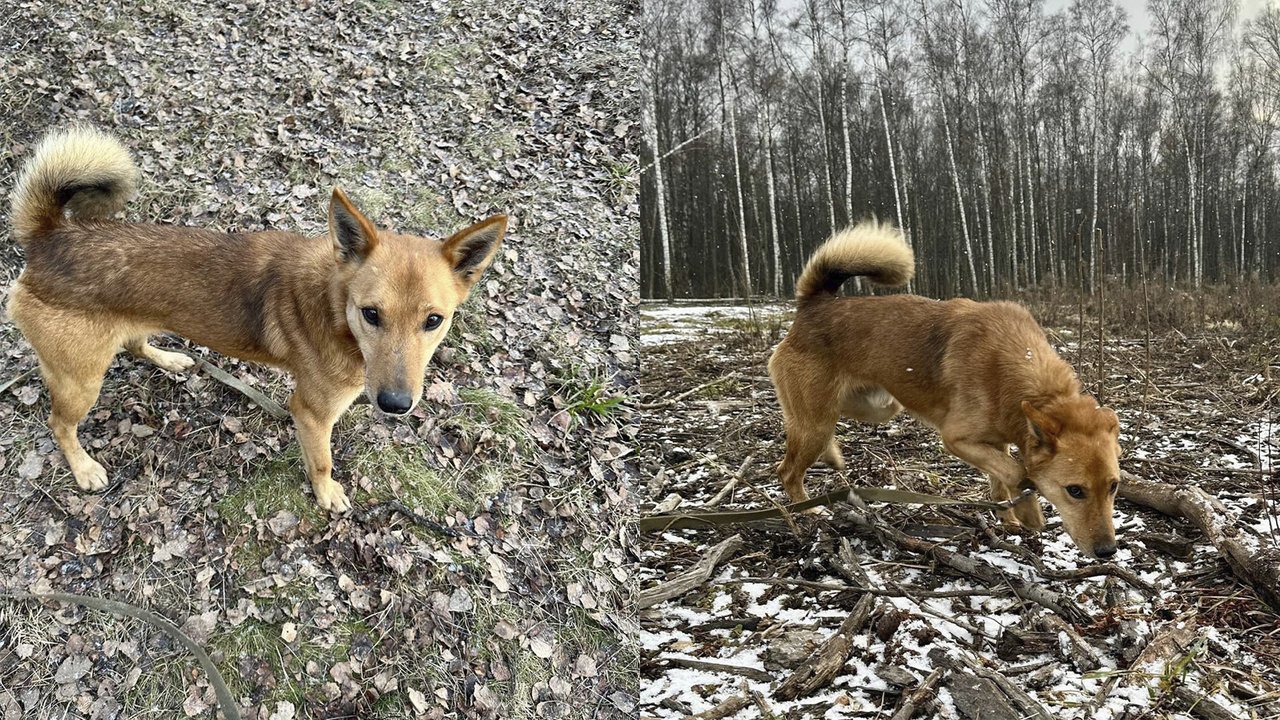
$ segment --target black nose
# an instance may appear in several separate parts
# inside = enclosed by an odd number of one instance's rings
[[[1115,544],[1105,544],[1101,545],[1096,545],[1094,551],[1097,556],[1102,559],[1107,559],[1113,557],[1115,554],[1117,549]]]
[[[384,412],[391,414],[403,414],[408,412],[412,406],[412,397],[407,391],[399,390],[391,390],[381,389],[377,395],[377,405]]]

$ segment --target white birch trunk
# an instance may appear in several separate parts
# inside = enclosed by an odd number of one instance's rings
[[[818,113],[824,160],[823,183],[825,187],[827,199],[827,207],[829,219],[829,229],[834,233],[836,227],[835,204],[831,174],[831,161],[832,155],[830,145],[830,139],[827,132],[827,123],[824,106],[824,96],[821,77],[818,77]]]
[[[994,292],[996,284],[996,272],[991,207],[991,196],[987,148],[980,121],[977,125],[979,149],[980,167],[982,175],[982,184],[987,251],[989,292]]]
[[[897,224],[904,234],[909,248],[911,244],[911,239],[904,223],[902,200],[899,191],[899,186],[894,149],[889,122],[887,116],[884,90],[882,85],[879,89],[881,115],[891,173],[897,217]]]
[[[1037,261],[1038,240],[1036,222],[1035,197],[1035,181],[1032,173],[1031,158],[1034,151],[1031,140],[1031,132],[1024,118],[1023,134],[1025,139],[1025,151],[1023,155],[1023,161],[1025,169],[1027,204],[1027,226],[1026,233],[1028,252],[1028,283],[1034,285],[1038,282]]]
[[[957,204],[960,216],[971,286],[975,294],[978,292],[978,280],[972,244],[967,221],[967,217],[963,195],[954,154],[953,143],[948,114],[945,105],[945,100],[939,97],[939,105],[941,109],[949,164],[956,194]]]
[[[733,147],[735,186],[738,214],[739,242],[741,257],[741,266],[744,300],[749,300],[752,286],[748,243],[746,234],[745,215],[742,187],[742,178],[736,122],[736,112],[735,108],[730,108],[728,113],[730,120],[730,137]]]
[[[847,103],[848,69],[847,58],[842,64],[841,105],[840,109],[843,138],[844,159],[846,172],[844,195],[846,213],[845,222],[852,225],[853,219],[852,201],[853,171],[851,140]]]
[[[649,137],[654,159],[653,165],[655,180],[656,203],[658,214],[658,232],[662,251],[664,288],[667,299],[672,300],[674,296],[674,290],[670,239],[665,197],[666,191],[661,159],[661,150],[659,146],[658,118],[656,98],[656,93],[650,91],[648,107],[650,117],[649,128]]]
[[[780,242],[778,226],[776,202],[776,182],[774,166],[771,119],[767,110],[763,109],[758,113],[764,137],[767,189],[773,266],[772,289],[774,297],[782,297],[782,276]]]

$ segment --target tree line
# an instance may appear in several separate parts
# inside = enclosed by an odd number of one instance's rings
[[[1206,283],[1277,280],[1280,267],[1280,7],[1273,3],[1252,18],[1240,20],[1234,0],[1148,0],[1149,30],[1139,42],[1130,36],[1129,19],[1114,0],[1074,0],[1060,12],[1046,12],[1044,0],[800,0],[780,6],[777,0],[646,0],[642,119],[646,141],[642,172],[642,289],[645,297],[787,296],[808,255],[833,230],[873,214],[902,226],[919,259],[914,290],[925,294],[991,296],[1028,287],[1147,281],[1198,287]]]

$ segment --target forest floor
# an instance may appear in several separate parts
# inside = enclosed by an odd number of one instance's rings
[[[357,404],[334,432],[335,474],[357,507],[345,517],[319,511],[307,486],[291,421],[275,418],[202,370],[174,376],[124,354],[115,361],[79,437],[110,474],[110,486],[100,495],[79,492],[45,424],[49,403],[31,348],[7,320],[0,332],[0,591],[65,592],[109,597],[160,612],[209,650],[248,718],[633,717],[638,698],[630,521],[632,414],[621,401],[635,383],[638,207],[634,73],[638,33],[633,9],[602,0],[534,6],[521,2],[212,2],[84,3],[56,0],[1,8],[0,185],[6,197],[34,142],[50,127],[83,120],[117,134],[134,153],[143,175],[126,218],[234,230],[282,229],[322,235],[330,187],[339,183],[380,226],[440,237],[495,212],[510,212],[513,220],[501,257],[481,281],[428,369],[424,399],[408,419],[389,420]],[[76,606],[0,600],[0,718],[215,717],[214,692],[191,655],[148,624]],[[287,375],[163,337],[159,344],[206,359],[283,404],[291,389]],[[0,305],[23,264],[0,215]]]
[[[1060,594],[1078,615],[1067,619],[1011,593],[932,563],[853,526],[836,512],[733,528],[655,532],[641,535],[643,592],[689,568],[734,533],[744,541],[702,585],[641,612],[641,717],[804,717],[896,718],[910,696],[923,718],[1051,717],[1067,720],[1212,717],[1273,718],[1280,715],[1280,618],[1232,575],[1220,555],[1187,524],[1118,500],[1115,519],[1122,549],[1101,575],[1083,576],[1094,564],[1076,551],[1050,507],[1048,530],[1034,537],[1008,533],[986,512],[873,506],[876,520],[937,543],[1001,575]],[[1105,341],[1105,399],[1122,418],[1123,467],[1139,476],[1171,483],[1195,483],[1215,496],[1269,545],[1280,550],[1280,512],[1274,480],[1260,473],[1280,463],[1280,363],[1275,316],[1261,326],[1210,320],[1150,332],[1130,321],[1113,324]],[[769,507],[786,499],[773,471],[785,448],[781,420],[765,364],[790,319],[785,309],[649,305],[642,309],[641,427],[641,513],[650,515],[658,502],[695,512],[733,481],[717,510]],[[845,477],[816,465],[806,479],[812,495],[846,484],[896,487],[969,499],[984,499],[986,480],[943,450],[936,433],[904,415],[883,426],[842,423],[837,433],[848,465]],[[776,694],[795,668],[834,635],[865,595],[856,587],[877,588],[864,623],[844,627],[849,656],[829,683],[789,701]],[[1078,353],[1077,328],[1054,326],[1050,339],[1091,388],[1097,387],[1097,354],[1092,335]],[[1075,309],[1065,306],[1037,310],[1065,326]],[[921,683],[933,683],[934,693],[914,693]],[[1167,312],[1174,302],[1151,302]],[[1098,323],[1085,318],[1091,336]]]

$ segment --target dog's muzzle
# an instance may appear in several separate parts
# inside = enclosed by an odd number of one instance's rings
[[[409,392],[402,390],[391,390],[384,389],[377,391],[376,404],[383,412],[394,415],[401,415],[409,412],[413,405],[413,398]]]

